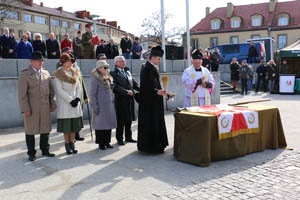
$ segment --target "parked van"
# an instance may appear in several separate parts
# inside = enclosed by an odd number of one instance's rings
[[[238,62],[240,62],[243,60],[248,59],[248,51],[250,47],[250,44],[248,43],[241,43],[239,44],[230,44],[218,45],[211,48],[212,52],[213,52],[215,48],[218,48],[220,53],[222,57],[221,64],[228,64],[231,62],[233,58],[237,58]],[[255,42],[254,44],[258,51],[258,57],[257,62],[264,58],[265,53],[265,49],[263,43],[259,42]]]

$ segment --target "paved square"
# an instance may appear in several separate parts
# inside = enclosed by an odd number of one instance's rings
[[[270,95],[258,93],[246,96],[236,95],[222,97],[222,103],[230,103],[268,98],[273,100],[262,104],[275,106],[279,108],[288,145],[295,150],[267,150],[263,152],[251,154],[240,158],[212,163],[210,167],[203,168],[176,161],[173,156],[173,146],[174,120],[171,114],[166,115],[166,120],[170,145],[163,155],[145,155],[136,151],[136,144],[129,144],[119,147],[116,143],[115,137],[111,140],[115,148],[111,150],[100,151],[90,139],[89,128],[87,124],[81,134],[87,139],[83,142],[77,142],[76,146],[79,151],[78,155],[66,156],[64,148],[63,134],[55,133],[55,126],[50,137],[51,150],[58,155],[54,158],[43,158],[39,150],[37,155],[38,159],[32,163],[28,162],[26,153],[25,138],[22,128],[0,130],[0,200],[7,200],[32,200],[75,199],[86,200],[100,199],[104,200],[135,199],[248,199],[287,199],[292,200],[300,199],[300,125],[299,121],[300,105],[300,96]],[[137,124],[133,123],[134,137],[136,137]],[[36,139],[36,145],[38,150],[38,139]]]

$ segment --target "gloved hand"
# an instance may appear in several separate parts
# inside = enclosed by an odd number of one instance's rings
[[[197,83],[197,86],[202,84],[202,79],[198,79],[196,85]]]
[[[207,89],[212,88],[212,83],[211,83],[208,81],[204,82],[206,83],[206,88],[209,88]]]
[[[77,107],[79,102],[81,101],[79,100],[81,99],[77,98],[75,99],[70,102],[71,106],[75,108],[76,107]]]

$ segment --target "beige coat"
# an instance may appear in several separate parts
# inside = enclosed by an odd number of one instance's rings
[[[56,95],[57,103],[57,118],[60,119],[76,118],[81,117],[83,116],[81,104],[80,106],[80,102],[76,108],[72,107],[70,103],[71,101],[77,98],[81,99],[82,97],[82,89],[81,84],[79,78],[81,75],[78,69],[72,68],[73,72],[72,76],[66,73],[62,67],[59,67],[56,72],[54,72],[56,88],[57,96]]]
[[[50,133],[52,125],[51,120],[50,109],[55,109],[55,101],[54,97],[55,95],[54,90],[49,72],[41,68],[41,74],[40,79],[30,64],[30,66],[22,71],[19,78],[18,83],[18,96],[20,109],[22,113],[27,112],[31,112],[31,116],[28,117],[24,116],[24,120],[25,132],[28,135],[32,135],[44,133]]]

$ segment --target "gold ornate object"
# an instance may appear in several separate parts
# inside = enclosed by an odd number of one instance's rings
[[[169,77],[167,76],[162,76],[162,80],[164,89],[167,90],[168,86]]]

